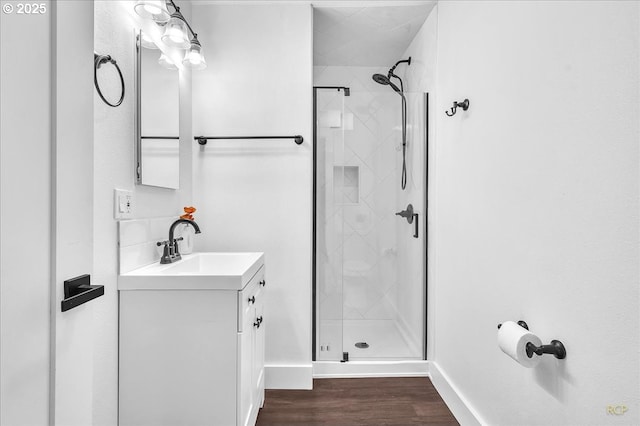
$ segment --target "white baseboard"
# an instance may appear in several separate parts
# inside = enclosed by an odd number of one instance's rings
[[[352,378],[375,377],[427,377],[429,373],[429,362],[417,360],[415,361],[351,361],[344,363],[332,361],[317,361],[313,363],[313,378]]]
[[[312,364],[307,364],[303,365],[265,365],[265,389],[284,389],[311,390],[313,387],[313,369]]]
[[[457,420],[463,426],[479,426],[486,425],[464,397],[459,391],[446,374],[435,362],[431,362],[429,371],[431,380],[434,386]]]

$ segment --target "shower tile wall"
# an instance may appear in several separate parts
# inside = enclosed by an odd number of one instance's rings
[[[400,97],[387,87],[380,86],[371,79],[372,74],[387,71],[377,67],[314,67],[314,84],[318,86],[345,86],[350,88],[350,97],[344,97],[344,117],[336,117],[336,101],[318,103],[318,133],[344,132],[344,146],[343,159],[334,157],[334,164],[323,164],[319,160],[318,171],[318,194],[332,192],[335,196],[318,197],[319,233],[329,234],[341,231],[342,235],[318,237],[319,244],[326,238],[334,240],[334,244],[326,245],[328,251],[319,258],[318,295],[320,302],[320,326],[327,325],[326,320],[393,320],[397,319],[396,229],[397,193],[399,186],[399,153],[401,149]],[[339,283],[331,282],[340,278],[344,279],[341,291],[334,291]],[[325,149],[319,139],[318,151]],[[331,271],[329,275],[321,273],[322,269]],[[319,223],[322,216],[326,223]],[[329,163],[331,158],[325,155]]]

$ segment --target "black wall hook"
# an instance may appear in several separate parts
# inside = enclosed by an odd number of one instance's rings
[[[463,112],[464,111],[468,110],[469,106],[470,103],[468,99],[463,100],[465,101],[459,102],[455,101],[450,109],[451,113],[448,112],[450,111],[445,111],[446,115],[451,116],[455,115],[457,111],[457,108],[462,108]]]

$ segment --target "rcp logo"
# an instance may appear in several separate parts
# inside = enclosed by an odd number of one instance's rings
[[[608,415],[619,415],[617,416],[623,415],[628,411],[628,407],[625,405],[608,405],[606,410]]]

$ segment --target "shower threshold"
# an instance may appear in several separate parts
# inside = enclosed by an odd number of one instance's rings
[[[429,376],[429,362],[424,360],[372,360],[368,361],[352,360],[347,362],[333,361],[317,361],[313,362],[313,378],[348,378],[371,377],[425,377]]]

